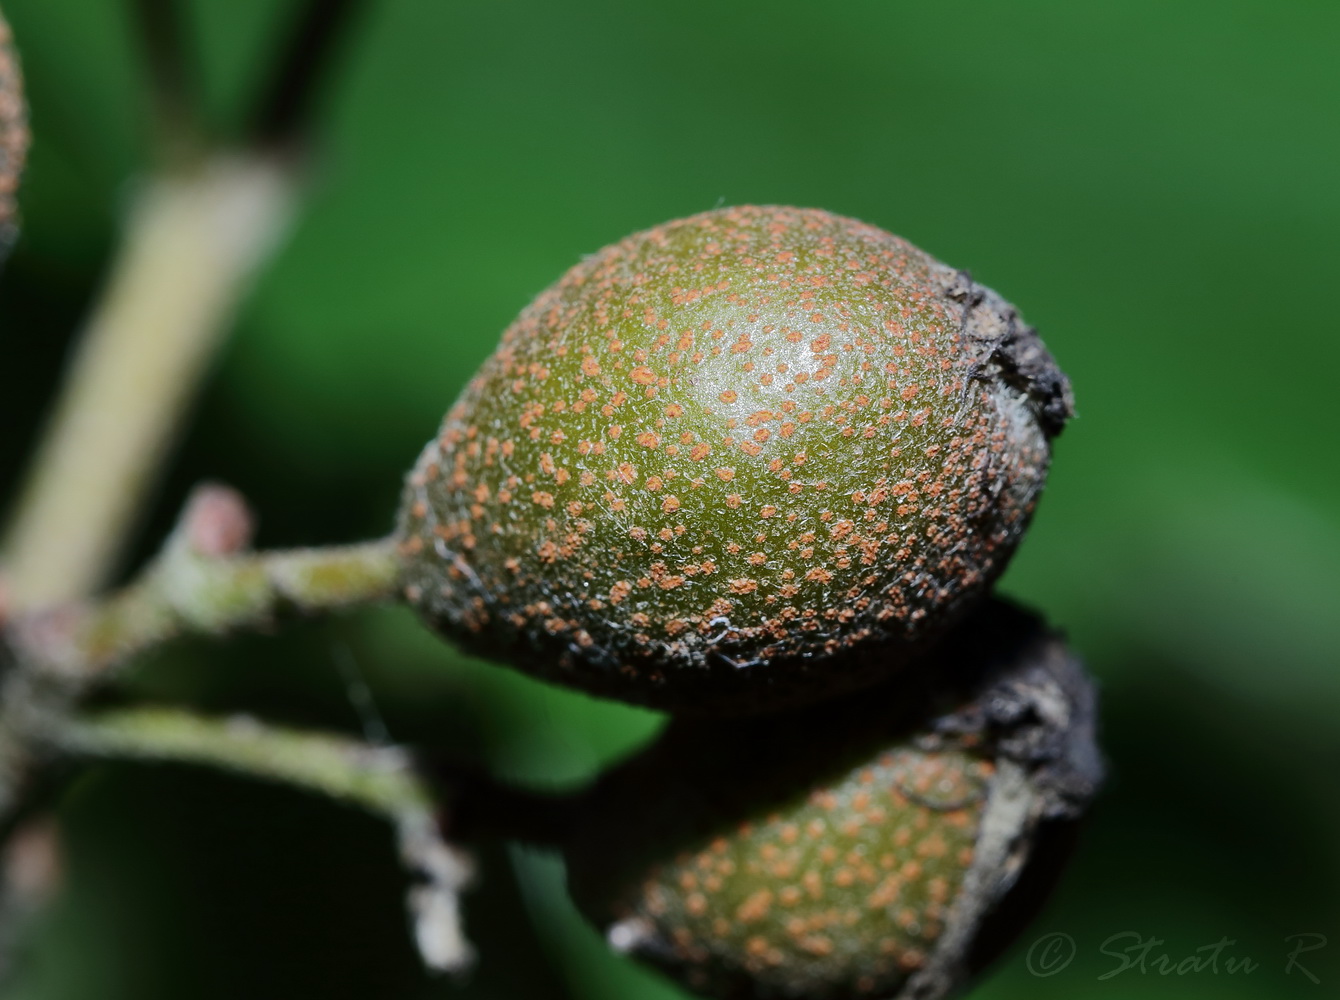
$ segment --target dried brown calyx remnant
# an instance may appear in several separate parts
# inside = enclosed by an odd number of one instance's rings
[[[7,22],[0,14],[0,258],[5,253],[17,234],[17,218],[16,195],[29,144],[29,132],[19,62]]]
[[[1037,338],[1005,301],[890,232],[820,210],[749,206],[707,212],[633,235],[581,262],[525,309],[451,411],[409,477],[399,526],[409,600],[434,627],[471,650],[591,691],[676,710],[737,711],[803,701],[867,682],[908,660],[984,593],[1022,537],[1044,482],[1052,438],[1070,413],[1069,385]]]
[[[1103,767],[1095,741],[1093,684],[1065,645],[1029,615],[992,601],[934,654],[940,661],[934,691],[897,681],[842,700],[744,721],[677,720],[650,749],[606,774],[577,809],[565,852],[571,889],[581,908],[615,947],[660,968],[698,993],[728,1000],[894,998],[932,1000],[957,991],[1019,933],[1055,883],[1082,810],[1101,784]]]

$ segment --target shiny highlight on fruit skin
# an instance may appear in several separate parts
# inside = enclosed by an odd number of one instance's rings
[[[19,62],[8,24],[0,13],[0,258],[1,260],[17,235],[17,211],[15,199],[30,140]]]
[[[887,231],[819,210],[749,206],[708,212],[634,235],[582,261],[523,311],[425,448],[407,484],[398,532],[407,566],[406,596],[432,626],[472,651],[587,690],[674,710],[731,711],[799,702],[866,682],[907,660],[980,597],[1003,568],[1026,527],[1045,478],[1051,441],[1071,412],[1069,386],[1034,333],[1001,298]]]
[[[743,723],[675,724],[653,749],[606,776],[583,807],[566,849],[570,884],[579,905],[615,948],[652,964],[697,993],[729,1000],[856,1000],[875,997],[938,998],[956,991],[1020,930],[1059,869],[1056,830],[1073,822],[1101,781],[1102,767],[1094,741],[1094,691],[1064,643],[1015,610],[996,604],[973,618],[979,637],[953,643],[938,665],[958,690],[942,698],[923,692],[922,712],[905,712],[906,692],[883,687],[850,699]]]

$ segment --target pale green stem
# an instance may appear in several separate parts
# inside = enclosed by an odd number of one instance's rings
[[[419,949],[429,967],[439,971],[458,971],[470,965],[473,953],[462,933],[458,897],[473,876],[469,858],[442,840],[435,817],[436,803],[431,788],[417,775],[410,755],[400,747],[374,747],[342,735],[288,729],[258,722],[250,717],[211,719],[172,709],[129,709],[67,720],[51,736],[60,751],[91,757],[198,764],[302,789],[369,811],[390,821],[396,832],[402,861],[418,880],[410,888],[408,900]]]
[[[197,388],[253,276],[288,227],[298,188],[293,168],[270,155],[219,155],[205,159],[187,172],[149,178],[134,198],[126,224],[124,245],[88,323],[1,547],[12,600],[21,608],[45,607],[84,597],[105,583]]]
[[[394,597],[402,570],[392,538],[352,546],[255,553],[246,550],[251,520],[240,497],[225,487],[207,486],[196,490],[163,550],[128,587],[103,599],[18,616],[0,635],[0,817],[12,807],[37,762],[32,748],[62,728],[63,721],[89,688],[108,679],[115,668],[178,637],[194,634],[209,635],[266,626],[284,614],[315,614],[383,601]]]
[[[266,626],[285,614],[312,614],[386,601],[395,595],[401,565],[390,539],[358,545],[213,557],[178,550],[167,554],[130,587],[96,603],[48,612],[16,628],[16,646],[25,658],[63,677],[95,679],[139,655],[184,635],[214,635]]]
[[[394,597],[402,570],[393,538],[354,545],[266,552],[247,551],[252,520],[241,497],[224,486],[208,485],[197,488],[162,551],[129,586],[102,599],[21,616],[10,627],[10,641],[18,660],[41,674],[78,687],[104,678],[111,669],[182,635],[213,635],[268,625],[283,614],[314,614],[374,603]]]
[[[414,773],[408,755],[399,747],[375,747],[343,735],[285,729],[244,716],[221,719],[201,717],[175,709],[135,708],[74,717],[59,728],[53,739],[62,750],[86,756],[182,762],[200,764],[298,787],[392,818],[407,812],[433,812],[433,796]]]

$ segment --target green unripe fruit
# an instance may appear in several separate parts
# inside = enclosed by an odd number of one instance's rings
[[[699,993],[734,1000],[782,997],[827,1000],[879,997],[938,998],[956,990],[1019,932],[1060,869],[1062,834],[1097,788],[1102,768],[1093,739],[1094,689],[1062,643],[1019,614],[997,604],[972,621],[977,637],[937,654],[939,672],[958,687],[956,707],[905,713],[906,691],[880,688],[856,698],[743,723],[676,723],[650,751],[607,775],[583,804],[566,849],[570,886],[580,907],[616,948],[645,960]]]
[[[0,14],[0,260],[16,235],[16,207],[15,198],[29,143],[29,133],[19,64],[8,25]]]
[[[524,310],[459,400],[409,478],[400,524],[410,600],[433,627],[477,652],[588,690],[673,709],[718,711],[804,701],[857,685],[907,660],[987,589],[1022,536],[1044,481],[1051,439],[1070,413],[1069,387],[1037,337],[1001,298],[887,231],[817,210],[745,206],[709,212],[631,236],[581,262]]]

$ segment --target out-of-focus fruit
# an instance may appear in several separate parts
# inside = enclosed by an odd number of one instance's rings
[[[940,694],[923,693],[911,710],[905,683],[797,712],[741,722],[676,722],[652,749],[606,776],[581,806],[565,841],[570,883],[577,902],[617,948],[660,968],[695,991],[732,1000],[777,997],[817,1000],[878,997],[939,998],[959,987],[1018,932],[1059,871],[1067,832],[1101,781],[1102,765],[1094,741],[1095,694],[1091,683],[1062,641],[1007,605],[991,604],[964,624],[968,634],[937,653],[935,677]]]

